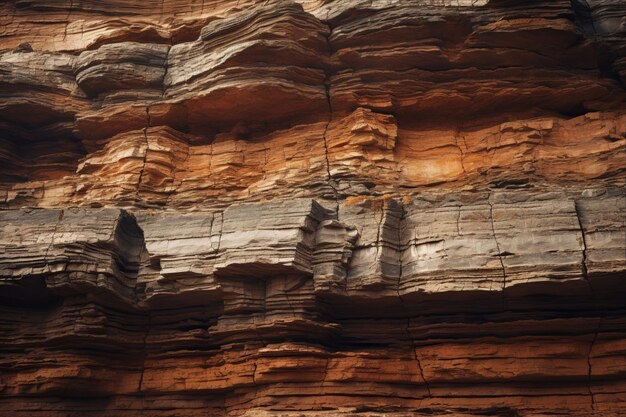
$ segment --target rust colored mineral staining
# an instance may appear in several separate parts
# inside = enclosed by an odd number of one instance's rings
[[[11,0],[0,3],[0,417],[110,416],[331,417],[625,416],[626,412],[626,104],[626,5],[621,1],[463,1],[234,1]]]

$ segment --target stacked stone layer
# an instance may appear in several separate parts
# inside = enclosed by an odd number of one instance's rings
[[[64,1],[10,0],[0,7],[0,416],[197,416],[298,417],[329,416],[392,417],[443,416],[620,416],[626,414],[626,200],[624,191],[626,154],[626,6],[620,1],[308,1]]]

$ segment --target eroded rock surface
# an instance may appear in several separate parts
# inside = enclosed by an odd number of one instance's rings
[[[626,414],[626,92],[626,6],[620,0],[298,1],[64,1],[10,0],[0,6],[0,416],[114,416],[335,417],[621,416]]]

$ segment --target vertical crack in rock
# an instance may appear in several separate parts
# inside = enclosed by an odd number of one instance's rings
[[[595,298],[595,292],[588,275],[587,258],[587,246],[586,237],[584,229],[582,222],[582,216],[580,207],[578,201],[574,201],[574,206],[579,228],[580,230],[582,247],[581,262],[581,270],[583,277],[586,282],[593,297]]]
[[[497,251],[497,255],[499,259],[502,270],[503,282],[502,288],[503,296],[504,298],[504,291],[506,288],[506,274],[505,267],[503,262],[502,253],[496,234],[495,229],[493,213],[493,206],[492,202],[488,199],[488,203],[490,210],[490,223],[494,240],[496,245]]]
[[[415,339],[411,333],[410,328],[410,312],[407,308],[403,296],[401,295],[400,288],[403,270],[403,255],[404,249],[403,244],[402,233],[405,219],[407,214],[403,201],[398,201],[398,205],[401,211],[401,215],[398,221],[397,233],[398,261],[399,270],[398,273],[398,279],[396,285],[396,292],[400,303],[401,309],[406,317],[405,333],[413,352],[413,356],[428,393],[429,398],[432,398],[432,393],[428,381],[426,380],[422,365],[417,350]]]
[[[139,201],[140,199],[141,185],[145,169],[147,162],[148,151],[149,147],[149,143],[147,133],[148,128],[151,127],[151,118],[149,110],[149,106],[146,106],[147,126],[143,130],[143,134],[146,148],[145,149],[143,157],[142,165],[138,179],[136,195],[136,199]]]
[[[297,317],[296,309],[293,304],[288,293],[291,289],[287,287],[287,283],[286,281],[288,277],[284,277],[283,286],[283,288],[285,299],[287,303],[288,307],[291,311],[293,318],[296,319]]]
[[[398,222],[397,231],[398,264],[398,276],[396,284],[396,291],[400,305],[402,310],[407,316],[407,320],[408,320],[408,311],[406,307],[404,299],[400,291],[400,287],[402,278],[403,270],[403,254],[404,248],[402,242],[402,238],[403,224],[406,213],[403,203],[400,200],[399,205],[401,211],[401,215]],[[412,343],[412,339],[409,330],[407,321],[407,325],[406,329],[407,336]]]
[[[588,390],[591,402],[591,409],[595,411],[595,397],[592,388],[592,369],[591,356],[593,348],[595,344],[602,325],[602,317],[600,317],[592,339],[590,343],[587,355],[588,374],[587,383]]]
[[[142,355],[143,353],[142,361],[142,365],[138,387],[138,392],[142,392],[147,356],[148,355],[147,350],[147,341],[148,335],[150,331],[151,325],[151,316],[148,312],[147,317],[148,321],[146,330],[144,334],[142,345]]]
[[[403,310],[406,311],[403,298],[400,292],[400,288],[403,271],[403,254],[405,249],[403,243],[403,228],[406,215],[406,210],[403,201],[398,201],[398,206],[400,207],[401,213],[400,219],[398,221],[397,237],[398,259],[398,277],[396,285],[396,291],[401,304]]]
[[[624,333],[623,150],[626,139],[624,93],[612,78],[625,75],[623,1],[494,1],[487,7],[467,8],[487,0],[393,1],[209,2],[205,0],[166,2],[18,0],[1,3],[4,29],[0,42],[0,114],[0,224],[0,417],[77,414],[101,417],[118,409],[141,415],[307,417],[436,415],[491,416],[553,415],[573,417],[623,415]]]
[[[48,256],[49,252],[54,245],[55,237],[56,235],[61,222],[63,219],[65,211],[64,209],[61,209],[56,223],[51,236],[51,240],[49,245],[48,246],[44,255],[44,260],[47,264],[48,260]]]
[[[253,355],[252,360],[253,369],[252,374],[252,381],[255,386],[256,384],[256,376],[258,364],[257,365],[258,357],[259,356],[255,357]]]
[[[465,157],[464,152],[459,143],[460,129],[457,125],[454,135],[455,140],[455,144],[458,149],[460,153],[460,162],[463,173],[467,173],[464,163],[464,159]]]
[[[141,186],[147,162],[147,157],[149,145],[149,143],[147,135],[147,131],[148,127],[143,129],[143,134],[146,148],[145,149],[143,157],[141,169],[138,178],[136,196],[136,198],[139,202],[140,198]]]
[[[261,344],[264,347],[268,345],[268,342],[263,336],[259,329],[259,328],[260,327],[255,325],[253,330],[256,335],[257,339]],[[256,375],[256,360],[255,363],[255,367],[254,372]],[[255,320],[256,320],[256,318],[252,319]]]
[[[170,44],[164,57],[163,62],[163,74],[160,83],[160,90],[161,99],[164,99],[166,94],[166,82],[170,68],[169,62],[173,44],[173,40],[172,37],[173,35],[170,30],[170,36],[169,38]],[[148,114],[148,123],[151,124],[150,116],[149,111],[149,106],[155,103],[154,101],[147,106],[146,110]]]
[[[70,24],[70,17],[72,12],[73,6],[73,1],[75,0],[70,0],[70,4],[67,16],[66,17],[66,23],[64,28],[63,41],[64,43],[67,37],[67,31]]]
[[[219,212],[214,215],[219,215],[220,217],[220,222],[218,239],[217,246],[215,253],[216,254],[216,258],[220,256],[220,253],[219,253],[221,245],[222,236],[223,232],[224,220],[224,214],[223,212]],[[211,224],[211,232],[215,221],[214,223],[214,219]]]
[[[152,125],[151,117],[150,112],[150,107],[149,105],[145,107],[147,122],[147,128],[151,127]]]
[[[246,401],[252,403],[259,397],[259,390],[257,382],[257,376],[258,358],[258,354],[254,355],[253,356],[253,362],[252,379],[252,383],[255,387],[254,390],[253,399]]]
[[[383,201],[380,208],[380,216],[378,220],[377,218],[377,224],[376,247],[376,259],[378,259],[382,246],[381,237],[382,233],[381,229],[383,228],[383,221],[385,217],[385,202]]]
[[[458,205],[458,210],[456,220],[456,228],[457,236],[461,236],[460,229],[460,222],[462,205]]]
[[[320,383],[320,387],[324,387],[327,379],[328,374],[328,370],[330,362],[331,357],[326,357],[325,364],[324,368],[322,381]]]
[[[185,157],[181,163],[180,166],[181,171],[179,171],[179,166],[175,166],[172,181],[172,186],[171,190],[167,194],[164,203],[164,207],[168,207],[171,199],[177,192],[180,187],[183,183],[183,178],[176,184],[177,174],[183,170],[189,160],[191,151],[190,146],[187,142],[185,147],[186,151]],[[209,161],[209,167],[208,171],[210,175],[210,158]]]
[[[330,81],[332,73],[331,67],[333,51],[332,45],[330,40],[333,30],[332,26],[328,23],[326,23],[329,29],[328,33],[325,37],[328,51],[328,58],[329,60],[324,70],[324,86],[329,115],[329,119],[325,126],[323,133],[323,139],[325,151],[325,156],[327,176],[327,182],[333,191],[336,208],[336,212],[339,213],[339,193],[337,188],[333,182],[330,165],[328,140],[327,135],[331,124],[333,120],[333,109],[331,95],[331,81]]]
[[[432,393],[428,382],[425,376],[419,355],[417,353],[417,346],[415,342],[415,339],[411,333],[410,328],[410,317],[407,317],[405,331],[411,345],[415,361],[421,376],[426,388],[429,398],[432,398]]]

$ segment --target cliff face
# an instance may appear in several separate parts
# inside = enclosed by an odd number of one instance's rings
[[[626,4],[622,1],[398,0],[209,1],[137,0],[8,0],[0,8],[0,416],[63,416],[378,417],[579,416],[616,417],[626,415],[626,92]]]

